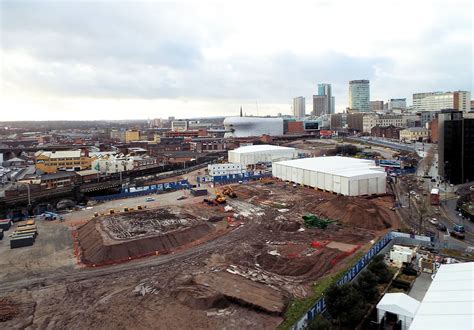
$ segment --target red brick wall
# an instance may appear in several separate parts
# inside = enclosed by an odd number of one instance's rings
[[[303,121],[296,121],[294,122],[288,122],[288,128],[287,133],[290,134],[300,133],[304,133]]]

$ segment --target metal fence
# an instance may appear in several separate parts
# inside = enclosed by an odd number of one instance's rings
[[[429,246],[433,244],[438,244],[433,242],[433,238],[425,236],[405,234],[406,233],[393,232],[389,232],[371,247],[369,251],[357,261],[353,267],[345,273],[337,283],[337,285],[341,286],[351,281],[367,266],[371,259],[379,253],[390,243],[403,243],[409,245],[422,245]],[[325,297],[322,297],[314,304],[312,308],[292,326],[292,329],[297,330],[304,329],[306,324],[320,314],[326,309]]]

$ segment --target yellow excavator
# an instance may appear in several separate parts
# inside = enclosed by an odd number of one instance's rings
[[[216,188],[215,192],[215,196],[216,194],[215,200],[218,204],[222,204],[226,203],[226,199]]]
[[[232,188],[231,186],[226,186],[223,190],[223,194],[232,198],[236,198],[237,196],[235,192]]]

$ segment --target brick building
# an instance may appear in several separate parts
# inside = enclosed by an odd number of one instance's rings
[[[371,130],[371,136],[387,138],[388,139],[395,139],[399,140],[400,138],[400,131],[404,128],[397,127],[393,125],[388,125],[390,126],[374,126]]]

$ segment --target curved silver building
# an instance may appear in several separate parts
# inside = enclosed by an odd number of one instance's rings
[[[257,117],[226,117],[223,123],[226,131],[225,137],[243,137],[260,136],[264,134],[270,135],[272,136],[283,135],[284,129],[283,118]]]

